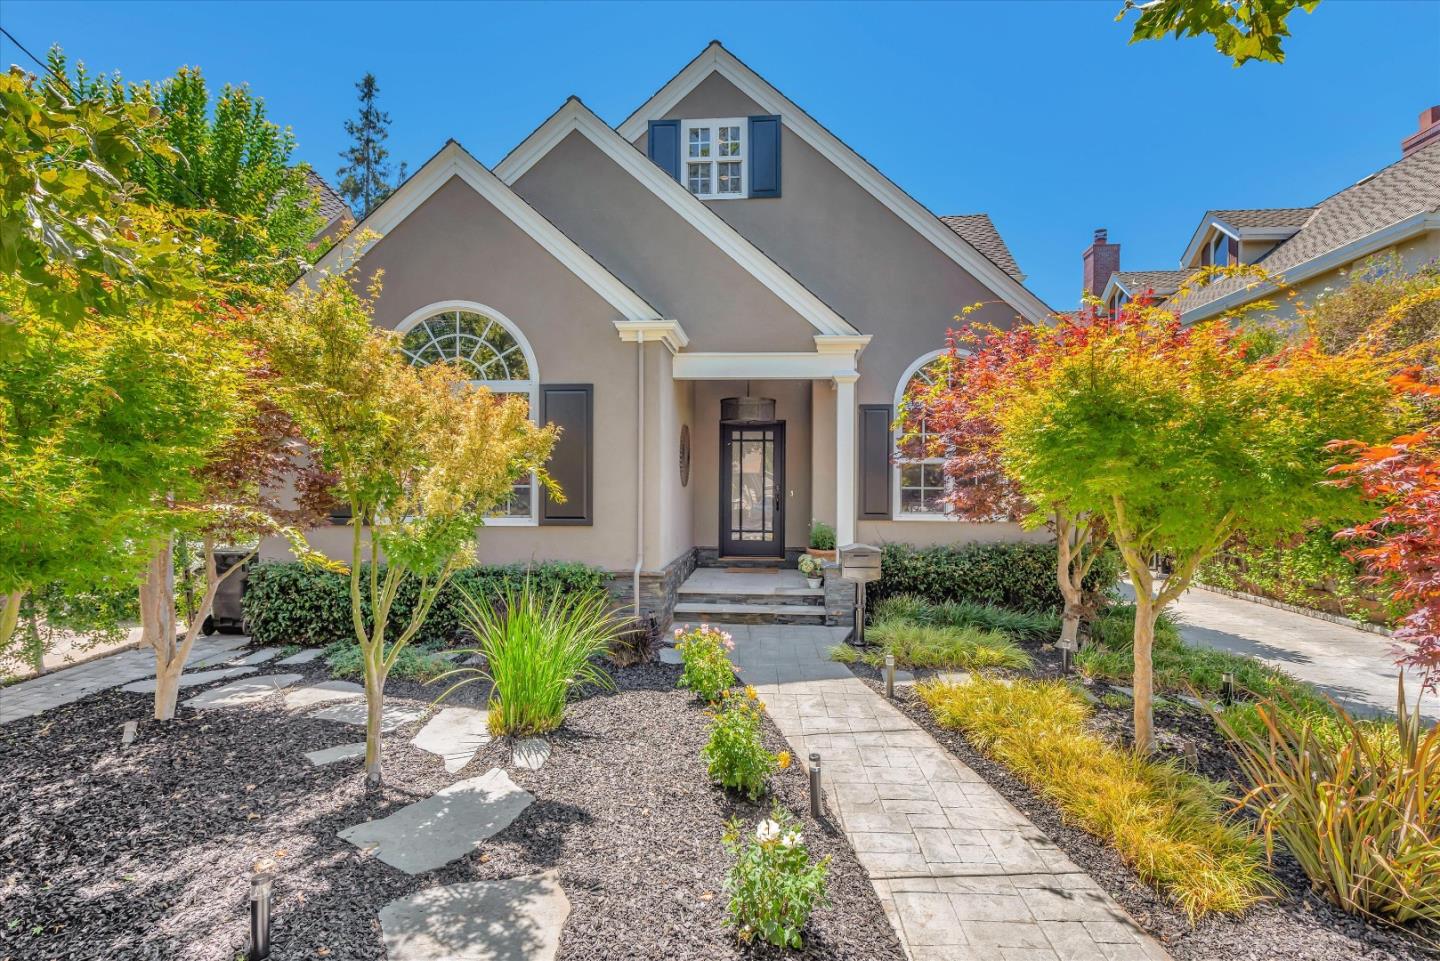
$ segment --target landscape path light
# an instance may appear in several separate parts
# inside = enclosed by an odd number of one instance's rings
[[[809,756],[809,787],[811,815],[817,819],[822,818],[823,814],[821,773],[821,758],[819,752],[811,752]]]
[[[252,875],[250,894],[251,926],[251,945],[246,961],[267,961],[270,957],[270,904],[273,875],[263,872]]]

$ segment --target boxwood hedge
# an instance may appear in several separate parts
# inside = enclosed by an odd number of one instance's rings
[[[319,570],[295,562],[259,564],[249,572],[242,606],[255,642],[262,644],[320,646],[354,638],[350,606],[348,576]],[[458,589],[462,587],[476,597],[494,596],[508,586],[518,586],[527,579],[542,592],[584,592],[604,589],[610,576],[603,570],[577,563],[548,562],[531,565],[478,566],[459,571],[437,600],[415,641],[416,645],[452,643],[459,631]],[[404,624],[415,604],[418,584],[414,578],[405,578],[392,609],[391,624]],[[368,604],[364,615],[369,622]]]
[[[994,542],[950,546],[918,547],[894,542],[883,547],[881,579],[868,587],[867,601],[873,603],[891,595],[912,594],[932,603],[963,601],[983,603],[1020,610],[1057,611],[1064,606],[1056,578],[1057,552],[1053,544],[1018,542]],[[1096,561],[1085,581],[1088,591],[1105,592],[1117,583],[1121,567],[1118,555],[1109,550]]]

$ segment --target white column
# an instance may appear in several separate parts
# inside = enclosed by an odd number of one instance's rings
[[[856,417],[855,384],[858,378],[858,372],[836,373],[833,378],[836,392],[836,534],[837,546],[854,543],[856,515],[855,482],[857,467],[856,456]]]

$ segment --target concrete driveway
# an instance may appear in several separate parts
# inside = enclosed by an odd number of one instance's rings
[[[1349,710],[1369,715],[1395,712],[1397,671],[1388,637],[1193,587],[1172,606],[1185,641],[1199,647],[1215,648],[1253,656],[1320,688]],[[1421,703],[1421,714],[1432,722],[1440,721],[1440,698],[1428,693]],[[1419,676],[1406,674],[1406,691],[1412,705],[1419,690]],[[1130,599],[1135,595],[1128,582],[1121,588]]]

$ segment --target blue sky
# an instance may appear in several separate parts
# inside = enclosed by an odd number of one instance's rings
[[[1206,208],[1309,205],[1398,158],[1398,145],[1424,107],[1440,102],[1440,3],[1325,0],[1313,15],[1295,14],[1286,65],[1252,64],[1236,70],[1203,39],[1127,45],[1128,28],[1112,22],[1122,0],[895,4],[750,4],[170,3],[46,3],[4,0],[0,22],[39,55],[54,42],[95,70],[119,69],[127,79],[160,78],[182,64],[200,65],[213,84],[247,82],[267,100],[272,118],[294,128],[301,157],[332,180],[345,139],[341,123],[355,111],[354,83],[365,70],[376,73],[392,123],[391,152],[416,167],[452,136],[492,165],[574,92],[611,123],[618,123],[715,37],[936,213],[991,213],[1037,293],[1056,307],[1074,304],[1080,281],[1080,255],[1096,226],[1108,227],[1128,269],[1172,267]],[[23,54],[0,38],[0,60],[23,63]]]

